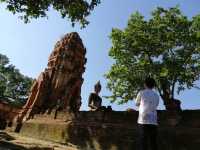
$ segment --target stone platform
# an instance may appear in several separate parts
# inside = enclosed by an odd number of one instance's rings
[[[137,118],[137,112],[116,112],[111,112],[106,113],[102,112],[80,112],[76,120],[69,120],[63,121],[61,117],[55,120],[52,119],[53,116],[46,117],[42,116],[38,116],[24,123],[20,131],[20,135],[51,141],[58,143],[74,145],[78,150],[136,150],[138,146],[138,130],[136,122]],[[159,111],[159,137],[158,135],[159,143],[159,147],[163,150],[193,150],[200,146],[200,110],[196,110],[192,111],[183,111],[181,115],[183,117],[177,116],[172,113],[161,111]]]

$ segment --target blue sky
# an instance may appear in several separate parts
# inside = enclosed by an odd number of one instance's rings
[[[108,52],[111,46],[111,42],[109,38],[112,28],[118,28],[122,29],[126,27],[127,21],[132,12],[138,11],[143,14],[148,19],[152,10],[158,6],[161,6],[166,8],[179,5],[184,14],[191,18],[191,17],[200,13],[200,0],[124,0],[102,0],[102,2],[92,13],[88,18],[90,22],[86,29],[81,30],[77,24],[74,28],[71,27],[71,23],[65,19],[61,19],[60,15],[56,12],[52,10],[48,12],[49,19],[42,18],[42,19],[33,20],[28,24],[24,24],[15,14],[15,16],[5,10],[3,5],[0,5],[0,16],[1,22],[0,35],[0,53],[7,55],[9,58],[11,63],[15,65],[24,74],[36,78],[39,74],[47,65],[48,57],[53,49],[55,43],[64,34],[75,31],[79,33],[87,50],[86,56],[88,60],[86,67],[86,71],[84,74],[84,82],[82,88],[82,101],[83,103],[81,109],[87,110],[87,101],[89,93],[93,90],[93,85],[100,79],[103,88],[100,96],[109,95],[110,93],[106,88],[106,81],[103,76],[110,68],[112,61],[108,54]],[[185,109],[195,109],[200,108],[200,91],[193,89],[182,92],[177,98],[182,99],[182,107]],[[135,108],[133,102],[129,102],[128,104],[123,105],[111,104],[114,110],[124,110],[127,108]],[[103,98],[103,105],[110,105],[109,101]],[[164,108],[161,100],[160,102],[160,108]]]

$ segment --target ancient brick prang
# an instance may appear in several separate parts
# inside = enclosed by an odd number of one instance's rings
[[[18,119],[21,120],[25,117],[25,118],[29,118],[36,114],[51,113],[52,109],[57,109],[70,112],[75,112],[79,110],[81,103],[81,88],[83,81],[82,75],[85,70],[86,57],[85,59],[86,50],[83,45],[82,41],[77,33],[73,32],[65,35],[61,40],[57,42],[54,49],[49,58],[47,68],[40,74],[38,78],[34,83],[31,90],[28,100],[24,107],[22,112]]]

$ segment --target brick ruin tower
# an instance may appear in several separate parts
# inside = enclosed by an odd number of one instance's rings
[[[25,104],[21,113],[18,117],[18,121],[22,121],[24,119],[28,119],[32,117],[36,114],[51,114],[51,111],[59,108],[60,111],[74,112],[74,113],[78,111],[80,107],[81,103],[81,88],[83,81],[82,75],[85,70],[86,57],[85,59],[86,50],[77,32],[73,32],[65,35],[61,40],[56,43],[55,47],[48,60],[48,64],[46,69],[40,74],[37,80],[33,83],[29,97],[27,103]]]

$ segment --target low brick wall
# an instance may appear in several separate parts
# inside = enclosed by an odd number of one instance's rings
[[[7,125],[8,127],[9,123],[10,125],[11,126],[13,119],[17,116],[20,111],[20,108],[17,108],[10,105],[4,102],[0,101],[0,123],[1,121],[0,125],[0,129],[5,129]]]
[[[34,138],[52,141],[65,144],[69,144],[76,145],[78,150],[136,150],[138,146],[138,130],[136,121],[138,113],[136,112],[111,112],[107,113],[101,112],[80,112],[76,120],[68,121],[64,122],[64,121],[60,119],[54,120],[51,118],[39,116],[34,119],[28,121],[24,123],[21,129],[20,134]],[[181,113],[181,117],[172,112],[158,111],[159,125],[159,133],[158,138],[159,142],[159,148],[163,150],[196,150],[200,145],[200,110],[193,110],[188,111],[184,111]],[[63,116],[62,114],[59,115]]]

